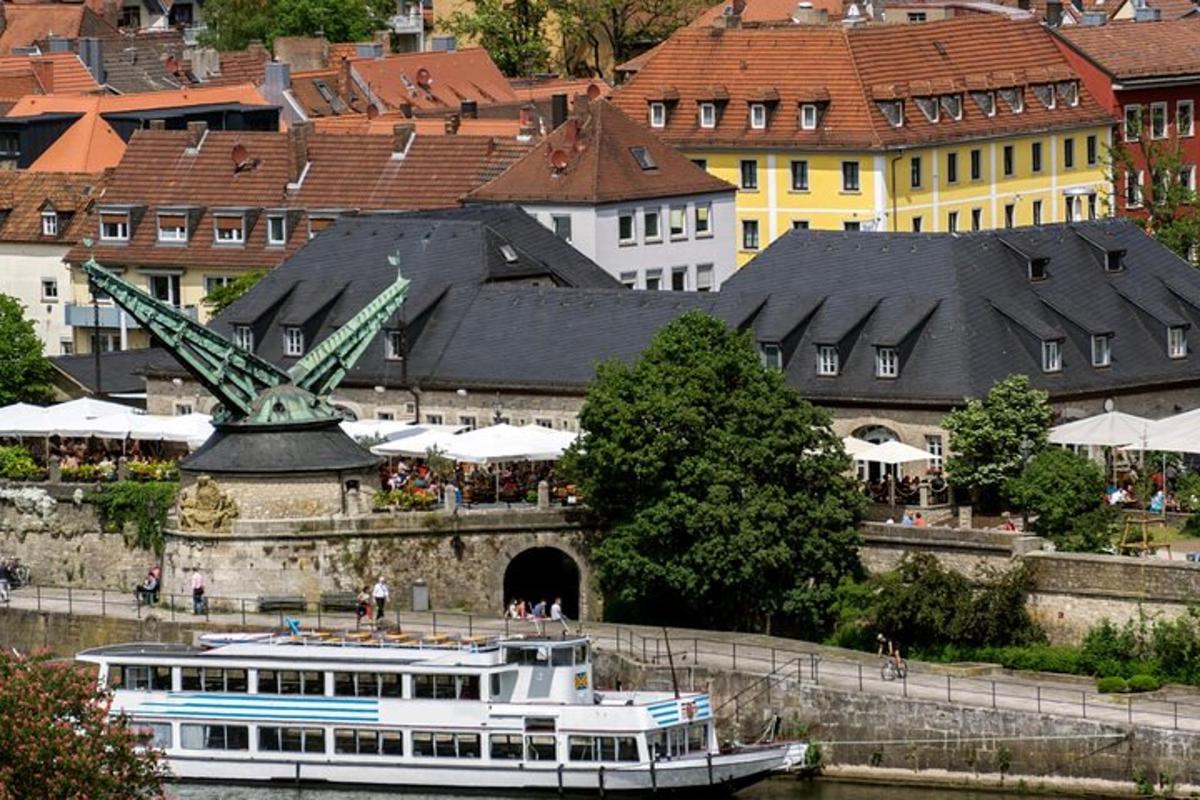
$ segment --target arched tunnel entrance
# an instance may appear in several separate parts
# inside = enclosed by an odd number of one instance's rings
[[[553,547],[535,547],[517,554],[509,563],[505,571],[503,583],[505,608],[515,598],[525,599],[531,609],[539,600],[545,600],[548,609],[556,597],[561,597],[563,612],[569,619],[579,620],[580,582],[580,569],[574,559],[563,551]]]

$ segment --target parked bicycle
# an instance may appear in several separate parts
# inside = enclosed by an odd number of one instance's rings
[[[29,585],[31,578],[29,566],[21,564],[19,559],[13,558],[7,560],[9,577],[8,578],[9,588],[14,589]]]

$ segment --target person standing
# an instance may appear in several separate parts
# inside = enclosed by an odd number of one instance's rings
[[[0,602],[9,603],[10,579],[10,570],[7,560],[0,559]]]
[[[356,598],[356,629],[360,626],[364,616],[369,620],[371,617],[371,605],[372,597],[370,587],[364,585]]]
[[[557,622],[562,628],[564,634],[569,632],[569,627],[562,611],[562,602],[560,597],[556,597],[550,609],[550,616],[551,620]]]
[[[376,624],[380,624],[383,620],[387,602],[390,596],[389,588],[384,577],[380,576],[373,588],[372,593],[375,602],[376,610]]]
[[[205,577],[202,571],[198,568],[193,571],[191,579],[191,585],[193,605],[193,614],[198,615],[203,614],[205,610]]]

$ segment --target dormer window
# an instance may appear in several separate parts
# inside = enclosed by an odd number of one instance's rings
[[[286,327],[284,333],[284,356],[297,357],[304,355],[305,343],[304,331],[299,327]]]
[[[817,374],[820,376],[832,377],[838,375],[840,370],[840,360],[839,353],[836,347],[831,345],[818,345],[817,350]]]
[[[1119,272],[1123,270],[1124,266],[1124,262],[1125,250],[1115,250],[1105,252],[1105,268],[1107,272]]]
[[[771,370],[781,371],[783,367],[782,358],[782,347],[777,343],[762,343],[760,346],[760,356],[764,367]]]
[[[170,243],[182,243],[187,241],[187,218],[185,213],[163,213],[158,215],[158,221],[157,238],[159,242]]]
[[[818,122],[818,108],[816,104],[802,104],[800,108],[800,121],[802,130],[816,130]]]
[[[995,116],[996,106],[995,92],[988,91],[986,92],[972,92],[972,98],[983,114],[987,117]]]
[[[1062,344],[1061,340],[1042,340],[1042,371],[1048,373],[1055,373],[1062,371]]]
[[[1028,262],[1028,276],[1030,281],[1040,281],[1046,279],[1048,274],[1048,270],[1049,258],[1031,258]]]
[[[1012,112],[1018,114],[1023,112],[1023,90],[1019,87],[1001,88],[998,93],[1000,100],[1007,104]]]
[[[234,341],[236,346],[241,349],[248,352],[252,352],[254,348],[254,337],[252,327],[245,325],[234,325]]]
[[[915,103],[929,123],[937,123],[940,118],[940,107],[936,97],[916,97]]]
[[[242,244],[245,240],[245,217],[241,215],[219,215],[214,217],[214,230],[215,242],[219,244]]]
[[[1107,334],[1101,334],[1091,336],[1091,348],[1092,366],[1097,367],[1107,367],[1111,365],[1111,336]]]
[[[41,230],[43,236],[56,237],[59,233],[59,217],[56,211],[52,210],[45,210],[41,212]]]
[[[898,128],[904,125],[903,102],[898,100],[879,102],[879,108],[891,126]]]
[[[100,212],[100,237],[102,241],[125,242],[129,241],[129,214],[125,212]]]
[[[287,223],[285,215],[281,214],[268,215],[267,222],[267,233],[268,245],[273,246],[281,246],[285,244],[287,239]]]
[[[1174,359],[1181,359],[1186,357],[1188,350],[1186,336],[1186,329],[1182,326],[1173,326],[1168,328],[1168,357]]]
[[[875,376],[881,378],[894,378],[898,377],[899,367],[899,360],[898,351],[895,347],[887,346],[880,346],[875,348]]]
[[[1074,81],[1063,81],[1056,84],[1056,93],[1059,100],[1069,107],[1074,107],[1078,105],[1079,101],[1078,84]]]
[[[1055,101],[1055,93],[1053,84],[1036,84],[1032,86],[1033,93],[1040,103],[1047,109],[1054,109],[1056,104]]]
[[[386,336],[385,340],[386,346],[386,359],[395,361],[399,360],[403,360],[405,347],[403,331],[398,329],[385,331]]]
[[[942,109],[947,116],[955,120],[961,120],[963,115],[962,99],[961,95],[954,94],[952,95],[946,95],[939,97]]]
[[[750,106],[750,128],[759,130],[767,128],[767,112],[766,105],[762,103],[752,103]]]
[[[700,127],[710,129],[715,128],[716,124],[716,104],[711,102],[701,102],[698,110]]]
[[[649,103],[649,119],[650,127],[655,128],[664,128],[666,124],[667,115],[665,102],[655,102]]]

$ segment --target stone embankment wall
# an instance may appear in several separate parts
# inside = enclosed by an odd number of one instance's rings
[[[193,645],[195,634],[207,629],[201,624],[185,619],[178,622],[173,622],[151,615],[141,619],[112,616],[86,615],[73,615],[12,608],[0,608],[0,648],[14,648],[21,652],[45,651],[57,657],[72,658],[79,652],[89,648],[117,643],[144,641],[174,642]],[[222,631],[236,630],[239,626],[220,625]]]
[[[895,568],[904,556],[913,553],[932,553],[948,568],[969,575],[973,574],[982,566],[1004,569],[1010,566],[1013,559],[1040,549],[1044,540],[1038,537],[1015,534],[998,530],[903,526],[895,524],[864,522],[860,528],[864,545],[859,554],[865,567],[871,573],[885,572]]]

